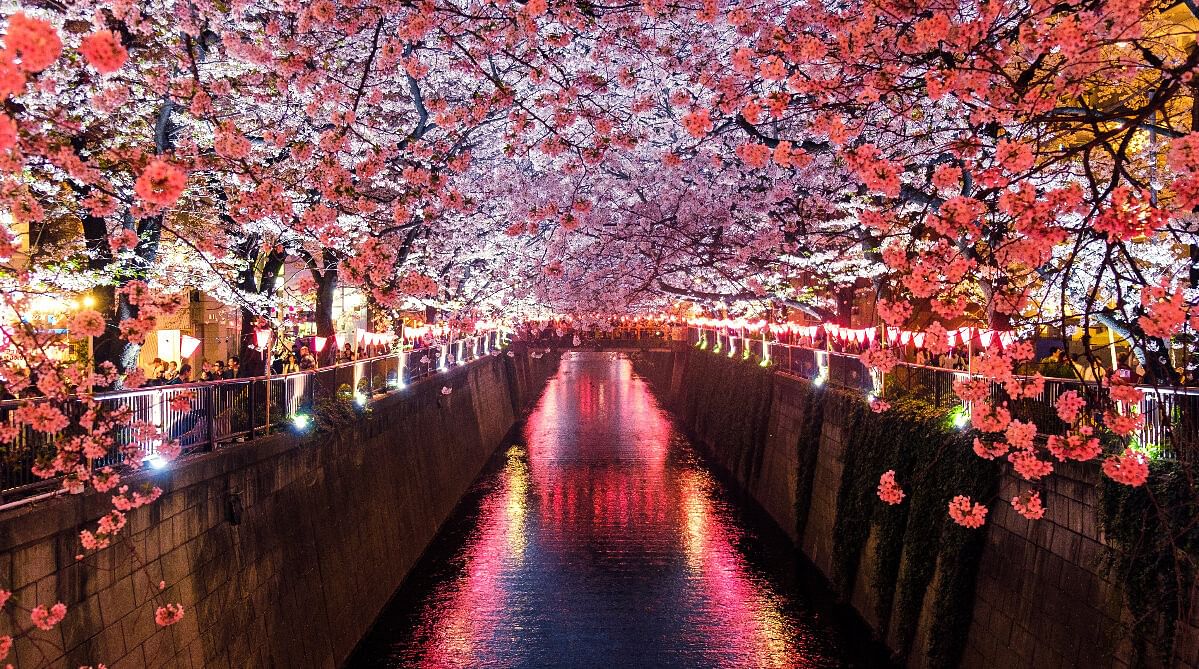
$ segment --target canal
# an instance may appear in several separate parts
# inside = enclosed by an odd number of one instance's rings
[[[624,357],[613,353],[568,353],[517,437],[495,457],[352,657],[349,667],[876,667],[888,665],[864,629],[824,599],[810,569],[763,516],[743,507],[681,434]]]

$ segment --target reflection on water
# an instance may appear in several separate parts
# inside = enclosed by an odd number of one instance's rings
[[[606,353],[569,353],[524,427],[522,443],[506,449],[499,464],[483,477],[352,659],[350,666],[429,667],[805,667],[874,666],[879,662],[860,658],[863,644],[808,601],[783,544],[760,536],[672,424],[625,359]]]

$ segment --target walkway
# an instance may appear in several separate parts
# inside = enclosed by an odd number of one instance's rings
[[[615,353],[568,353],[525,426],[523,444],[510,447],[469,496],[351,662],[351,667],[732,667],[880,666],[874,660],[847,660],[848,648],[858,653],[865,644],[812,602],[793,576],[801,569],[790,560],[791,550],[770,532],[760,533],[677,432],[625,358]]]

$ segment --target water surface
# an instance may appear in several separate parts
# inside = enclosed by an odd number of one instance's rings
[[[353,667],[853,667],[885,666],[862,628],[839,617],[812,592],[806,572],[780,534],[736,502],[662,410],[626,358],[610,353],[568,353],[513,445],[504,449],[465,499],[349,663]]]

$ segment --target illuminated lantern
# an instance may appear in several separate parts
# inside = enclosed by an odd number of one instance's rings
[[[314,347],[317,354],[321,353],[325,347],[327,343],[328,337],[315,336],[314,339]]]
[[[265,349],[271,340],[271,331],[268,329],[262,329],[255,332],[256,345],[260,349]]]
[[[193,355],[201,343],[201,340],[184,334],[180,339],[180,357],[183,359],[188,359]]]

